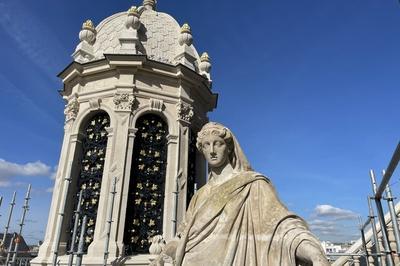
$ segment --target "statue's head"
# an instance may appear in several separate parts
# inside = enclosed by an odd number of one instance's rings
[[[233,150],[233,139],[230,130],[226,128],[222,125],[214,122],[211,122],[206,124],[198,134],[197,141],[197,147],[199,151],[203,153],[210,167],[222,167],[231,162],[230,158]]]
[[[203,153],[210,167],[222,167],[228,163],[230,163],[234,169],[238,171],[242,171],[251,170],[250,164],[249,164],[238,143],[232,132],[227,128],[221,124],[214,122],[210,122],[205,124],[198,134],[197,141],[196,145],[199,151]]]

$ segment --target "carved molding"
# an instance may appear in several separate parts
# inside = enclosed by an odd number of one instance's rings
[[[164,103],[163,100],[155,99],[151,98],[150,101],[150,108],[153,112],[154,111],[162,112],[164,107]]]
[[[113,101],[115,105],[115,109],[119,111],[132,111],[136,98],[132,95],[128,93],[116,93],[114,96],[114,97]]]
[[[70,137],[70,143],[75,143],[73,142],[81,143],[81,141],[85,136],[85,135],[79,132],[80,133],[71,134]]]
[[[72,119],[75,120],[79,111],[79,105],[80,105],[78,100],[77,95],[74,95],[72,99],[70,99],[66,105],[64,110],[65,118],[66,118],[65,120],[66,122]]]
[[[166,137],[167,139],[167,144],[172,144],[170,143],[177,144],[178,142],[178,137],[179,136],[170,134]]]
[[[109,138],[114,136],[114,128],[112,127],[106,127],[105,129],[107,133],[107,135]]]
[[[138,130],[137,128],[129,128],[128,131],[128,136],[133,138],[136,137],[136,134]]]
[[[181,102],[180,102],[176,104],[178,119],[188,122],[192,122],[191,121],[194,115],[193,107],[189,104]]]

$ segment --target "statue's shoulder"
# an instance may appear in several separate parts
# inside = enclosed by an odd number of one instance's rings
[[[268,183],[270,183],[270,179],[267,176],[255,171],[246,171],[242,174],[248,178],[250,178],[257,182],[258,181],[264,181]]]

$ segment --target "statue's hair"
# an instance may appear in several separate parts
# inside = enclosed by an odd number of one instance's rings
[[[198,133],[196,145],[199,151],[202,152],[202,143],[205,137],[211,134],[220,137],[224,140],[228,147],[229,155],[229,160],[233,168],[237,171],[247,171],[252,169],[238,142],[232,132],[227,128],[221,124],[214,122],[209,122],[203,126],[199,133]]]
[[[221,137],[225,141],[228,146],[229,150],[232,150],[233,138],[231,132],[227,128],[220,124],[215,122],[210,122],[206,124],[205,124],[201,130],[198,134],[196,142],[196,146],[199,151],[202,152],[202,143],[204,138],[208,135],[213,135]]]

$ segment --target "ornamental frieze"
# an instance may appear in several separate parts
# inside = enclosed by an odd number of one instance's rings
[[[114,95],[114,97],[113,101],[115,105],[115,109],[121,111],[132,111],[135,100],[135,98],[134,96],[127,93],[118,93]]]

